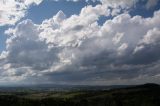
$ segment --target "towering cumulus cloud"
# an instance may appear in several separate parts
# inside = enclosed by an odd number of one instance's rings
[[[65,14],[60,10],[56,15],[49,19],[44,20],[41,24],[36,24],[28,19],[21,22],[16,26],[5,31],[5,33],[9,36],[6,42],[6,50],[3,51],[0,56],[0,77],[1,75],[0,81],[3,82],[7,81],[11,82],[15,81],[28,83],[31,79],[33,83],[63,83],[72,84],[76,83],[83,84],[114,84],[154,82],[160,81],[160,54],[159,56],[160,48],[160,10],[155,11],[153,17],[145,18],[139,15],[135,16],[131,16],[129,13],[130,9],[134,7],[138,1],[132,0],[101,0],[101,4],[98,4],[94,7],[90,5],[83,8],[79,14],[80,15],[73,15],[67,18]],[[103,25],[98,25],[99,17],[102,16],[110,16],[111,18],[105,21]],[[34,2],[38,4],[41,1],[27,1],[26,5]]]

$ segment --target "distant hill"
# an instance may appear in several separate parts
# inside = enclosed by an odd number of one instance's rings
[[[146,83],[146,84],[135,86],[138,88],[159,88],[160,86],[159,84],[151,83]]]
[[[38,91],[80,91],[85,90],[83,91],[90,90],[109,90],[119,88],[125,88],[134,86],[132,85],[116,85],[106,86],[86,85],[66,85],[50,84],[39,84],[37,85],[29,85],[13,86],[1,86],[0,89],[1,92],[6,91],[10,92],[19,91],[29,90]]]

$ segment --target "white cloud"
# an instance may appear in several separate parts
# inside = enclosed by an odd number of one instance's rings
[[[119,43],[124,35],[123,33],[116,33],[116,34],[112,41],[116,44]]]
[[[139,41],[139,45],[136,47],[134,51],[135,53],[141,50],[145,49],[145,46],[152,45],[158,45],[160,41],[160,30],[159,29],[155,27],[155,28],[149,30],[146,35],[144,35],[143,39]]]
[[[35,5],[39,5],[43,0],[1,0],[0,3],[1,7],[0,8],[0,26],[9,25],[13,25],[26,15],[28,9],[30,5],[35,4]],[[94,8],[90,9],[90,11],[94,11],[95,11],[97,15],[98,13],[99,15],[99,10],[104,11],[105,12],[107,12],[106,15],[108,15],[108,10],[107,8],[110,7],[114,8],[113,9],[112,15],[116,15],[120,12],[119,5],[122,8],[129,8],[133,6],[135,2],[135,0],[129,0],[131,1],[125,0],[118,1],[116,0],[100,0],[101,3],[102,1],[102,6],[98,6],[95,8]],[[66,1],[71,1],[76,2],[80,0],[68,0]],[[55,1],[61,1],[59,0],[52,0]],[[94,3],[97,0],[93,0]],[[98,8],[100,8],[98,9],[100,10],[96,9],[97,8]],[[88,2],[88,0],[85,1]],[[92,15],[91,13],[90,17]],[[88,8],[89,10],[89,6]],[[100,13],[102,13],[101,11]]]
[[[41,0],[1,0],[0,3],[0,26],[9,25],[13,25],[23,17],[24,17],[30,5],[35,4],[37,5],[41,3],[43,1]]]
[[[121,7],[126,8],[127,6],[127,8],[132,6],[136,4],[137,0],[99,0],[104,4],[109,5],[109,6],[114,7],[123,6]]]
[[[21,0],[25,3],[24,4],[28,5],[26,6],[33,4],[34,2],[37,6],[38,5],[44,0]]]
[[[160,30],[158,28],[154,28],[154,29],[148,31],[146,35],[145,34],[144,39],[139,43],[146,44],[151,44],[158,43],[160,40]]]
[[[124,43],[117,49],[119,50],[117,50],[119,55],[123,54],[123,53],[128,47],[129,46],[125,43]]]

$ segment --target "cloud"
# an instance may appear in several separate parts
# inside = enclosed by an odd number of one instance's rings
[[[28,8],[29,8],[29,6],[33,4],[37,5],[41,3],[43,1],[41,0],[1,0],[0,3],[1,7],[0,5],[0,26],[9,25],[13,25],[23,17],[24,17],[26,13]]]
[[[156,6],[158,4],[159,0],[148,0],[145,7],[147,8],[145,9],[149,9]]]
[[[160,39],[159,34],[160,36],[160,19],[159,21],[160,14],[160,10],[156,11],[152,17],[148,18],[144,18],[140,16],[134,16],[132,17],[129,13],[124,11],[120,14],[115,15],[112,19],[108,19],[103,25],[99,25],[97,21],[98,21],[100,16],[110,16],[112,11],[107,7],[108,3],[111,3],[116,10],[120,5],[128,10],[128,6],[133,5],[133,2],[127,2],[126,0],[122,0],[118,6],[117,1],[101,1],[105,4],[99,4],[94,7],[92,6],[87,6],[82,9],[79,15],[72,15],[71,17],[67,18],[65,14],[60,10],[56,15],[49,19],[44,20],[41,24],[36,24],[30,20],[25,20],[17,24],[16,28],[8,29],[5,33],[9,36],[6,42],[6,50],[2,52],[0,56],[1,76],[1,82],[6,80],[11,81],[14,79],[21,82],[27,82],[31,80],[34,83],[60,83],[77,84],[75,83],[84,84],[107,84],[119,82],[124,83],[139,83],[147,81],[158,81],[158,76],[160,73],[158,69],[159,67],[160,57],[159,55],[160,47],[159,43]],[[141,81],[138,82],[139,78]]]
[[[38,5],[44,0],[1,0],[0,3],[1,7],[0,8],[0,26],[11,25],[13,25],[21,19],[26,16],[27,11],[31,5]],[[116,0],[91,0],[93,2],[97,1],[101,2],[103,6],[101,6],[101,9],[105,10],[109,7],[112,7],[113,11],[112,14],[113,16],[120,13],[119,9],[120,7],[123,8],[129,8],[133,6],[136,2],[135,0],[129,0],[131,1],[125,0],[118,1]],[[77,2],[81,0],[63,0],[66,1],[68,1]],[[52,1],[57,1],[57,2],[61,0],[54,0]],[[89,0],[86,0],[87,3]],[[150,2],[149,4],[151,4]]]

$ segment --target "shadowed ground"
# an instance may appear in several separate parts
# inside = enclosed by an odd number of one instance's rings
[[[155,84],[144,84],[146,85],[135,86],[124,88],[120,88],[109,90],[87,90],[64,91],[31,91],[33,90],[24,91],[8,92],[10,91],[5,92],[1,91],[0,94],[0,106],[160,106],[160,86]]]

